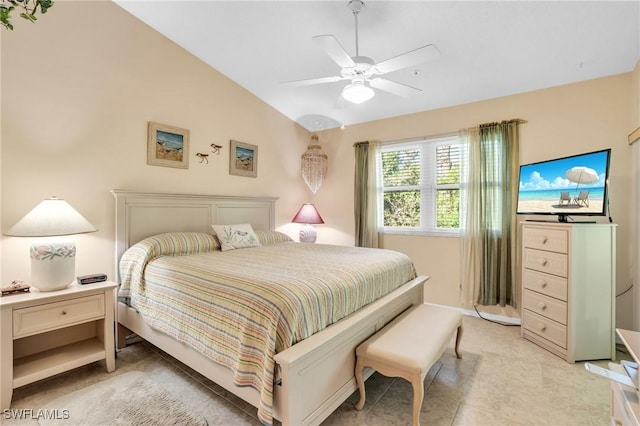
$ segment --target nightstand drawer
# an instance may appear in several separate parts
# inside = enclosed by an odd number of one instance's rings
[[[568,232],[564,229],[551,229],[547,228],[525,227],[523,235],[523,246],[542,250],[546,250],[561,253],[568,253]]]
[[[525,268],[564,277],[568,277],[568,264],[567,255],[528,248],[525,247],[523,257],[523,264]]]
[[[104,303],[104,294],[95,295],[84,297],[19,309],[13,310],[13,337],[17,338],[39,333],[59,328],[63,326],[80,323],[101,318],[105,316]]]

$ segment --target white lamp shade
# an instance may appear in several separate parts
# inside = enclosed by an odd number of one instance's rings
[[[354,81],[353,83],[348,85],[343,89],[342,93],[342,97],[346,100],[353,103],[358,104],[362,103],[369,100],[374,97],[375,93],[373,89],[365,85],[364,82]]]
[[[31,237],[58,236],[94,232],[98,229],[93,225],[64,200],[54,197],[41,202],[5,233],[8,236]]]

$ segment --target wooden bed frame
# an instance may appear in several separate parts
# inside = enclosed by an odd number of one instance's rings
[[[423,286],[428,277],[420,276],[357,312],[276,355],[275,360],[281,371],[281,384],[274,386],[274,417],[286,425],[318,425],[357,389],[355,374],[355,348],[361,343],[411,305],[423,303]],[[190,231],[210,233],[212,224],[228,224],[249,223],[257,230],[274,230],[276,197],[244,197],[150,193],[119,190],[111,190],[116,200],[116,234],[115,275],[119,280],[118,265],[119,259],[129,246],[149,236],[165,232]],[[213,362],[196,351],[165,334],[150,328],[134,310],[122,303],[118,303],[118,348],[124,347],[124,338],[128,333],[133,332],[257,408],[260,396],[258,391],[247,387],[242,388],[234,385],[231,371]],[[364,377],[369,377],[373,371],[369,369]]]

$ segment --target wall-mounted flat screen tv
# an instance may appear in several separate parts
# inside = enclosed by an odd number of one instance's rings
[[[560,222],[567,222],[570,216],[606,216],[607,208],[607,198],[610,157],[611,149],[606,149],[599,151],[586,153],[529,164],[521,165],[520,169],[517,214],[536,215],[557,215]]]

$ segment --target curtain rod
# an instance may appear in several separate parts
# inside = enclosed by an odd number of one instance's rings
[[[390,140],[383,141],[379,141],[380,144],[385,145],[400,143],[415,141],[448,137],[457,136],[459,133],[459,131],[455,132],[451,132],[436,134],[421,136]],[[515,121],[519,124],[525,124],[529,122],[523,119],[514,119],[512,120],[504,120],[507,121]],[[468,128],[469,129],[479,129],[480,125]]]
[[[431,139],[449,137],[457,136],[459,132],[447,132],[449,133],[444,133],[428,135],[414,137],[410,137],[401,139],[388,140],[384,141],[379,141],[380,144],[384,145],[416,141]]]
[[[499,124],[501,124],[497,122],[494,122],[490,123],[486,123],[479,125],[470,127],[465,130],[477,130],[482,126],[486,125]],[[527,122],[526,120],[522,119],[513,119],[509,120],[505,120],[500,123],[506,122],[510,122],[514,121],[518,124],[526,124]]]

